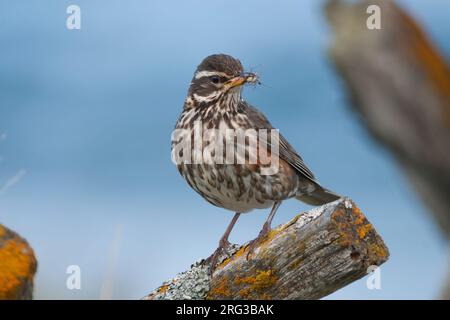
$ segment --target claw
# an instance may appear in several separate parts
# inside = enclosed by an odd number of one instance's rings
[[[225,250],[231,246],[230,242],[226,240],[221,240],[218,247],[215,251],[210,257],[206,259],[206,263],[210,264],[209,275],[211,278],[216,268],[219,261],[220,256],[227,251]]]
[[[268,235],[271,230],[270,224],[266,223],[265,223],[257,238],[251,241],[250,242],[248,245],[248,251],[246,257],[246,258],[248,261],[250,257],[253,253],[259,243],[267,238]]]

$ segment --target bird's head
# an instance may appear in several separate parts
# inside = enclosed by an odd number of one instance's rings
[[[247,83],[258,83],[258,76],[253,73],[246,73],[243,68],[241,62],[231,56],[223,54],[214,54],[205,58],[197,68],[194,74],[189,90],[188,98],[193,105],[209,104],[214,103],[225,97],[229,96],[235,100],[239,100],[243,85]]]

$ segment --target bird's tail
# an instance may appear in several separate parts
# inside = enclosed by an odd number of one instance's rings
[[[309,194],[303,194],[295,197],[297,199],[310,205],[312,205],[316,206],[325,204],[336,200],[341,198],[341,196],[327,189],[320,186],[321,185],[316,185],[316,190],[313,192]]]

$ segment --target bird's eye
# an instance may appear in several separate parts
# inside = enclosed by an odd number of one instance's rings
[[[217,76],[211,76],[210,79],[214,84],[218,84],[220,82],[220,78]]]

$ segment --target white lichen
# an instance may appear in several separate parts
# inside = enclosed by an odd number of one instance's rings
[[[353,206],[351,201],[348,199],[347,198],[344,202],[344,204],[346,209],[352,209]]]
[[[147,296],[142,299],[147,300],[149,299],[154,300],[204,300],[210,289],[210,264],[204,260],[200,260],[193,264],[190,269],[177,275],[176,277],[169,281],[165,282],[157,289],[152,292]],[[225,252],[218,258],[219,263],[232,256],[235,252],[239,250],[241,246],[233,244],[227,248]]]
[[[343,201],[343,198],[334,201],[326,204],[319,207],[314,208],[307,212],[302,214],[298,219],[295,225],[296,228],[300,228],[312,221],[316,219],[320,216],[326,213],[330,213],[334,211],[337,206]]]

